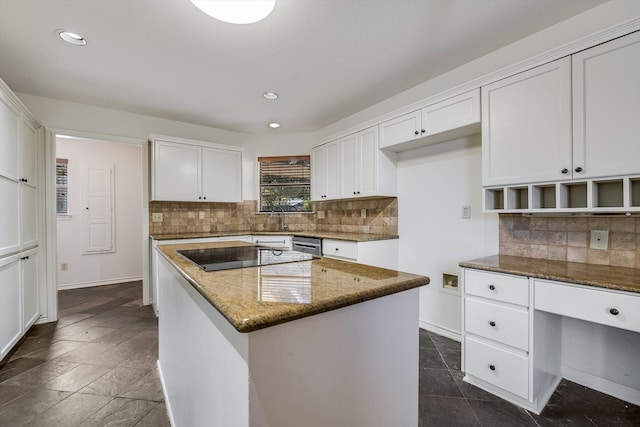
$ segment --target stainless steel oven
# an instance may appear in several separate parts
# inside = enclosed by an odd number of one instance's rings
[[[298,236],[293,236],[292,241],[292,249],[298,251],[310,254],[321,256],[322,254],[322,239],[318,238]]]

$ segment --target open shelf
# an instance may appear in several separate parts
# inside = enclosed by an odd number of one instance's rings
[[[587,203],[588,187],[586,182],[579,182],[577,183],[564,183],[560,184],[560,208],[587,208]]]
[[[485,189],[485,210],[504,210],[504,188],[495,188],[493,189]]]
[[[507,209],[511,210],[516,209],[529,209],[528,198],[528,187],[515,187],[507,188]]]
[[[532,186],[532,209],[553,209],[557,207],[556,202],[556,184],[551,184],[549,185],[536,185]]]
[[[634,179],[630,179],[630,186],[631,196],[630,205],[633,207],[640,207],[640,178],[632,178]]]
[[[616,179],[618,180],[596,181],[593,182],[593,207],[624,207],[624,200],[623,179]]]

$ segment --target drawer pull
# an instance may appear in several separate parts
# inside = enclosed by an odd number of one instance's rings
[[[491,371],[495,371],[496,369],[495,365],[491,364],[490,363],[489,368]]]
[[[495,327],[496,325],[495,321],[489,321],[489,325],[492,327]]]
[[[492,291],[496,290],[495,289],[495,287],[492,283],[490,286],[489,284],[489,289]]]
[[[619,310],[615,308],[610,308],[609,311],[610,314],[616,316],[620,314]]]

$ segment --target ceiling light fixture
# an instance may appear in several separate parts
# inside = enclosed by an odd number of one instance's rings
[[[265,92],[263,95],[264,98],[268,100],[276,100],[279,96],[277,93],[273,92]]]
[[[58,30],[58,36],[63,40],[68,43],[78,46],[86,46],[87,42],[85,38],[77,34],[69,31],[63,30]]]
[[[269,127],[273,129],[276,129],[280,127],[280,123],[274,122],[272,122],[268,124]]]
[[[190,0],[196,7],[206,14],[216,19],[226,22],[236,24],[248,24],[257,22],[265,18],[271,13],[274,8],[276,0]]]

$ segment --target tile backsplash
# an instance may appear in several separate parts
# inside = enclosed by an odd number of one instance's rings
[[[268,213],[257,213],[258,203],[253,199],[241,203],[151,202],[149,206],[149,234],[171,234],[180,233],[254,231],[280,231],[281,221],[281,213],[276,213],[273,217]],[[362,233],[398,235],[398,209],[397,198],[380,198],[378,199],[339,201],[314,202],[314,213],[287,213],[284,218],[289,231],[317,231]],[[161,222],[152,222],[154,213],[162,213],[163,218]],[[200,219],[200,213],[204,214],[204,219]],[[365,209],[365,218],[361,217]]]
[[[561,217],[553,217],[523,216],[515,214],[501,214],[499,224],[500,255],[510,255],[585,263],[640,268],[640,218],[632,217],[602,217],[598,216],[578,217],[573,216]],[[604,230],[609,232],[608,250],[589,249],[591,230]]]

